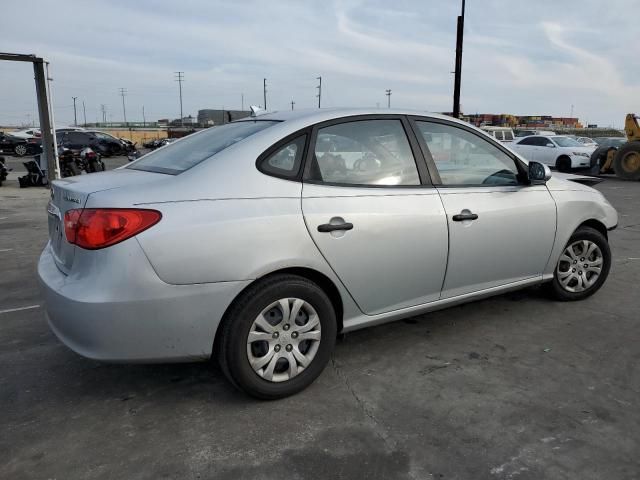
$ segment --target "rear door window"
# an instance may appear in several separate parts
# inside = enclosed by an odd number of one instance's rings
[[[210,128],[188,136],[163,148],[150,153],[129,165],[127,168],[176,175],[189,169],[208,158],[258,132],[278,123],[278,121],[258,120],[254,121],[243,121]]]

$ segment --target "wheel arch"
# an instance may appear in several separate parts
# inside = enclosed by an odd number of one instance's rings
[[[582,227],[589,227],[594,229],[601,233],[608,241],[608,232],[607,228],[603,223],[596,219],[589,219],[584,221],[580,224],[578,226],[574,231],[574,232]]]
[[[334,308],[337,322],[336,329],[339,334],[343,328],[344,304],[340,293],[334,282],[324,274],[314,269],[307,267],[288,267],[272,271],[255,279],[243,288],[228,305],[216,329],[214,338],[212,355],[215,356],[219,348],[220,333],[223,329],[223,325],[229,318],[229,312],[240,297],[257,282],[269,277],[280,274],[288,274],[297,275],[313,282],[319,286],[328,296]]]

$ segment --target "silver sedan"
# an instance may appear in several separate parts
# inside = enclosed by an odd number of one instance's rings
[[[328,362],[338,333],[392,321],[544,282],[552,295],[562,300],[580,300],[596,292],[606,280],[612,260],[606,236],[617,224],[617,212],[599,192],[581,183],[581,177],[553,174],[540,163],[528,162],[476,128],[448,117],[405,110],[317,110],[267,113],[195,133],[113,171],[67,178],[53,182],[48,211],[50,240],[40,258],[38,272],[44,289],[50,326],[63,343],[84,356],[105,361],[150,362],[205,360],[215,355],[232,383],[253,396],[271,399],[293,394],[314,382]]]

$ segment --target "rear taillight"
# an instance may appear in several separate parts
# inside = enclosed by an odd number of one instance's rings
[[[74,244],[86,249],[101,249],[116,244],[142,232],[159,222],[162,217],[160,211],[144,209],[73,209],[66,212],[64,220],[65,234],[69,243]]]

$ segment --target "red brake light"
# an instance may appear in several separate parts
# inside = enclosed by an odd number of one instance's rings
[[[66,238],[71,243],[86,249],[101,249],[116,244],[142,232],[159,222],[162,217],[160,211],[144,209],[73,209],[66,212],[64,222]]]

